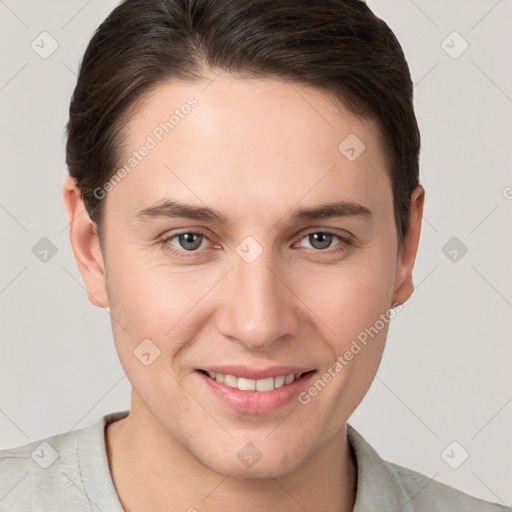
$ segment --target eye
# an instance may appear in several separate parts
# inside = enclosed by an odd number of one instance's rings
[[[301,240],[307,240],[311,248],[318,252],[323,252],[330,253],[344,250],[353,243],[349,238],[348,238],[335,233],[324,231],[314,231],[305,235]],[[338,248],[337,248],[332,251],[327,251],[327,250],[335,240],[336,239],[341,241]]]
[[[205,248],[201,246],[205,240],[209,242],[209,239],[205,233],[192,231],[188,231],[186,232],[178,233],[165,238],[162,242],[162,244],[170,249],[174,253],[182,256],[184,252],[187,253],[199,252],[199,248]],[[171,243],[176,238],[176,244]]]

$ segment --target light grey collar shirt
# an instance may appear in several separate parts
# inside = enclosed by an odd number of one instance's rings
[[[105,440],[105,427],[111,422],[126,417],[130,411],[117,411],[104,416],[88,427],[52,436],[15,448],[0,450],[0,512],[54,512],[58,511],[87,512],[124,512],[115,488],[109,468]],[[360,434],[348,423],[347,432],[349,441],[356,458],[358,474],[356,499],[353,512],[504,512],[512,510],[502,505],[483,501],[434,480],[420,473],[383,460]]]

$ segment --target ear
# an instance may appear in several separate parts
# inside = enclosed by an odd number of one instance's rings
[[[105,266],[96,227],[89,217],[82,201],[80,191],[77,187],[75,178],[68,176],[65,180],[62,189],[63,199],[69,223],[69,233],[72,250],[87,291],[89,301],[94,305],[101,308],[109,307],[105,276]]]
[[[411,199],[411,205],[409,219],[409,229],[405,236],[401,250],[398,256],[397,267],[395,275],[395,286],[393,304],[402,304],[408,300],[414,291],[414,286],[412,278],[412,273],[416,257],[420,236],[425,192],[423,187],[419,185],[412,194]]]

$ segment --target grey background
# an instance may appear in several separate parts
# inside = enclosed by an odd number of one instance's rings
[[[384,458],[413,469],[485,500],[512,504],[512,388],[511,384],[512,270],[512,178],[511,169],[512,57],[512,1],[371,0],[367,4],[392,27],[406,53],[415,85],[415,105],[422,135],[421,180],[427,191],[422,236],[415,272],[416,292],[392,322],[382,363],[373,386],[350,420]],[[129,408],[130,387],[114,349],[108,312],[90,305],[72,254],[60,189],[66,173],[64,154],[64,128],[79,61],[93,32],[117,2],[108,0],[28,1],[0,0],[0,124],[0,227],[2,235],[0,247],[0,448],[16,446],[53,434],[87,426],[105,413]],[[457,470],[451,468],[441,454],[455,440],[470,456]],[[43,30],[59,43],[55,52],[44,60],[30,45],[40,44]],[[51,240],[57,252],[41,262],[32,249],[44,236]],[[456,30],[470,45],[457,59],[449,55],[462,49],[463,40],[448,36]],[[453,465],[461,455],[461,448],[447,450]],[[45,39],[44,48],[51,48],[49,39]]]

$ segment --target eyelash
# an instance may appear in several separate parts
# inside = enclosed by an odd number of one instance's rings
[[[195,254],[201,252],[200,250],[188,251],[176,249],[173,245],[168,242],[174,238],[184,234],[193,234],[202,236],[212,243],[212,241],[206,233],[200,230],[195,231],[185,231],[173,234],[171,236],[167,236],[161,240],[161,246],[170,251],[172,254],[182,258],[194,257]],[[325,253],[329,255],[335,254],[346,250],[353,245],[353,241],[346,237],[330,231],[314,230],[304,234],[296,244],[309,235],[319,233],[331,235],[340,239],[340,247],[334,250],[330,249],[321,250],[319,249],[309,249],[317,253]]]

